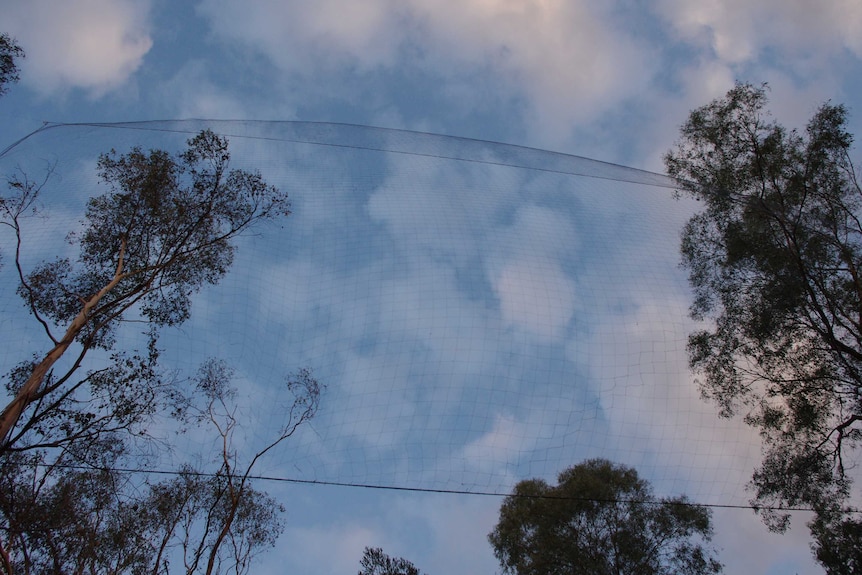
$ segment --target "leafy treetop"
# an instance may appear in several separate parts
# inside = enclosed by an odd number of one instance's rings
[[[765,447],[762,465],[753,475],[754,504],[763,507],[810,505],[819,513],[814,523],[817,553],[833,554],[822,546],[842,539],[836,532],[856,533],[857,551],[862,547],[862,530],[850,503],[853,452],[862,439],[862,190],[851,157],[852,136],[846,131],[846,108],[826,102],[817,110],[803,134],[783,128],[768,115],[766,87],[738,84],[723,97],[693,111],[682,128],[680,143],[665,156],[666,166],[683,191],[700,201],[703,209],[689,220],[682,234],[681,252],[695,296],[690,314],[706,326],[689,336],[689,363],[698,374],[702,395],[718,404],[721,415],[729,417],[739,412],[761,433]],[[772,529],[785,530],[789,516],[768,513],[764,516]]]
[[[159,326],[180,324],[189,317],[191,296],[205,284],[218,283],[233,262],[235,238],[259,222],[290,213],[287,194],[266,183],[258,173],[229,168],[228,141],[207,129],[188,141],[187,151],[175,156],[161,150],[142,151],[139,147],[122,156],[113,151],[99,158],[98,167],[101,180],[110,191],[89,201],[82,233],[69,239],[81,246],[78,261],[59,259],[36,266],[29,274],[24,274],[19,251],[15,251],[20,280],[19,292],[51,341],[52,349],[32,366],[32,370],[0,417],[0,449],[24,410],[50,389],[40,389],[55,362],[77,341],[82,346],[76,368],[87,351],[94,347],[112,348],[114,327],[133,309],[150,323],[152,338]],[[10,181],[11,195],[0,200],[3,222],[15,231],[20,249],[21,218],[31,209],[42,186],[20,179]],[[63,335],[54,332],[55,326],[66,326]]]
[[[18,45],[16,41],[7,34],[0,34],[0,96],[4,95],[8,89],[8,84],[18,82],[19,78],[19,73],[18,66],[16,59],[24,58],[25,54],[22,48]]]
[[[706,544],[712,537],[711,514],[707,508],[692,504],[684,497],[654,500],[649,483],[639,478],[636,470],[602,459],[590,459],[559,473],[557,485],[550,485],[542,479],[531,479],[519,482],[501,506],[499,523],[488,537],[504,571],[513,575],[638,575],[719,573],[722,567]]]

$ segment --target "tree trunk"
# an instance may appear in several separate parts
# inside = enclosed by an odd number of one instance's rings
[[[117,268],[113,278],[98,292],[87,301],[68,327],[64,336],[54,347],[39,363],[14,398],[6,407],[0,415],[0,454],[7,449],[6,441],[9,434],[17,423],[22,413],[34,400],[47,375],[53,366],[68,349],[85,326],[90,314],[106,294],[110,292],[119,282],[123,277],[122,272],[126,240],[122,240]]]

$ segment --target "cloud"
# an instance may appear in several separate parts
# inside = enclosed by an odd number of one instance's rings
[[[725,573],[760,573],[772,575],[782,575],[788,573],[806,574],[823,573],[823,567],[816,563],[810,548],[810,536],[805,523],[811,517],[809,513],[801,512],[793,514],[789,531],[783,534],[769,532],[756,514],[748,510],[732,509],[717,509],[713,511],[714,543],[719,550],[719,559],[725,566]]]
[[[682,0],[664,0],[659,5],[659,11],[685,40],[709,46],[719,59],[733,63],[756,59],[768,48],[776,48],[784,58],[810,57],[812,51],[837,52],[845,49],[862,58],[862,36],[858,33],[862,23],[862,3],[844,0],[826,0],[819,2],[804,0],[769,0],[757,2],[742,0],[712,0],[697,2]]]
[[[544,339],[554,339],[562,335],[575,308],[574,286],[559,266],[553,262],[529,259],[523,259],[505,265],[493,282],[500,303],[504,323],[522,328]]]
[[[512,2],[487,0],[436,2],[424,0],[420,8],[427,23],[430,45],[446,59],[471,66],[490,65],[508,82],[512,89],[527,98],[530,131],[542,133],[551,141],[560,141],[566,137],[572,124],[590,121],[639,90],[650,75],[649,49],[616,26],[610,14],[590,2],[565,0]]]
[[[652,6],[634,8],[622,2],[598,3],[581,0],[368,0],[359,15],[335,0],[311,3],[253,0],[241,6],[226,0],[203,0],[199,9],[217,36],[264,55],[290,79],[284,81],[316,99],[373,111],[363,122],[387,122],[439,131],[463,130],[463,118],[482,118],[485,135],[489,117],[497,124],[493,132],[545,147],[569,149],[592,156],[623,157],[653,169],[663,170],[656,151],[670,144],[664,127],[677,128],[683,112],[723,94],[737,78],[820,87],[817,94],[834,96],[836,66],[824,66],[824,61],[862,56],[862,9],[857,3],[766,0],[753,3],[740,0],[695,2],[663,0]],[[409,92],[415,85],[426,87],[427,95]],[[421,103],[403,104],[402,98],[420,99]],[[795,90],[786,98],[801,100]]]
[[[493,573],[497,565],[486,537],[495,523],[500,500],[496,498],[427,494],[407,494],[376,490],[347,490],[323,491],[331,488],[294,486],[284,491],[284,498],[288,500],[288,526],[273,552],[264,556],[258,569],[262,573],[292,572],[313,574],[356,573],[365,547],[379,547],[391,557],[402,557],[412,562],[424,573]],[[292,525],[291,517],[302,518],[302,524]]]
[[[277,65],[287,70],[310,71],[321,65],[329,67],[347,65],[368,69],[383,65],[391,65],[404,32],[399,23],[395,3],[388,0],[374,0],[357,4],[346,4],[338,0],[323,0],[312,3],[293,0],[254,0],[238,4],[229,0],[206,0],[199,5],[199,11],[209,19],[216,33],[240,43],[249,44],[269,56]]]
[[[577,251],[576,235],[570,220],[548,208],[528,204],[519,209],[512,225],[498,232],[495,251],[486,258],[489,275],[497,298],[504,323],[524,330],[546,341],[563,337],[567,326],[575,311],[577,302],[574,282],[561,267],[561,260],[565,253]]]
[[[500,499],[484,497],[427,495],[402,498],[397,502],[394,517],[405,518],[404,531],[415,530],[415,523],[421,522],[423,532],[429,533],[427,539],[414,546],[419,554],[406,557],[424,572],[434,574],[460,574],[496,573],[498,566],[487,538],[497,520]]]
[[[459,455],[468,465],[486,473],[491,472],[499,473],[509,465],[517,463],[517,458],[524,453],[532,450],[535,445],[535,430],[509,416],[496,414],[492,429],[464,446]],[[509,477],[504,484],[513,478]]]
[[[749,433],[732,423],[717,426],[713,407],[700,402],[685,369],[686,285],[677,267],[679,229],[692,205],[671,201],[669,191],[602,180],[530,174],[505,168],[420,158],[370,162],[366,153],[351,150],[355,171],[346,174],[332,158],[346,152],[339,148],[317,148],[318,160],[305,174],[284,170],[282,181],[296,185],[296,218],[283,229],[245,240],[234,274],[202,301],[211,326],[185,326],[207,355],[226,350],[244,358],[248,373],[260,386],[310,358],[335,377],[323,379],[337,388],[325,399],[324,412],[308,425],[319,434],[318,451],[285,451],[267,474],[295,475],[318,479],[483,490],[509,487],[512,477],[548,476],[588,455],[602,455],[636,466],[663,494],[687,491],[695,499],[721,502],[745,500],[740,485],[748,476]],[[343,572],[355,567],[364,544],[378,544],[380,528],[355,525],[375,522],[375,510],[320,528],[291,531],[284,537],[310,558],[299,572]],[[457,558],[470,554],[465,525],[478,542],[488,531],[455,506],[440,515],[434,549]],[[236,140],[236,162],[242,166],[242,151],[258,165],[293,164],[293,145]],[[268,407],[274,403],[255,389],[252,395]],[[565,337],[570,361],[558,358]],[[584,394],[574,395],[589,384],[598,400]],[[577,329],[564,330],[573,316],[579,319]],[[27,142],[37,145],[50,131]],[[432,572],[460,572],[455,569],[428,569]],[[180,358],[188,366],[195,353]],[[411,556],[419,566],[433,565]]]
[[[381,536],[378,532],[365,526],[361,526],[351,523],[335,522],[311,527],[288,527],[278,543],[278,548],[267,561],[272,565],[272,571],[262,570],[266,572],[284,572],[285,564],[294,567],[296,573],[347,573],[356,572],[365,546],[380,546]]]
[[[713,406],[703,401],[691,376],[682,368],[687,360],[684,345],[689,326],[678,319],[685,309],[686,300],[672,301],[663,302],[643,302],[634,313],[616,318],[601,329],[600,334],[579,351],[587,357],[596,358],[591,365],[593,381],[613,436],[605,445],[618,458],[633,465],[656,484],[657,491],[664,495],[684,492],[701,502],[746,504],[747,497],[744,488],[758,459],[759,441],[755,431],[742,425],[741,421],[719,419]]]
[[[211,119],[222,118],[239,119],[248,117],[250,112],[249,102],[245,102],[221,86],[216,85],[210,77],[206,64],[201,61],[188,61],[170,81],[164,83],[160,88],[161,92],[165,95],[165,103],[172,102],[170,112],[182,118],[204,118]]]
[[[610,13],[585,0],[523,0],[515,2],[498,0],[411,0],[404,2],[373,0],[351,9],[333,0],[309,3],[256,0],[239,5],[223,0],[206,0],[199,6],[217,34],[261,51],[284,70],[319,81],[322,75],[345,71],[361,75],[398,68],[417,71],[442,80],[435,85],[461,84],[459,78],[490,72],[495,79],[494,88],[528,101],[530,131],[544,133],[558,140],[567,136],[572,122],[586,122],[641,90],[651,74],[650,50],[633,35],[616,28]],[[499,94],[484,94],[473,85],[468,96],[478,103],[499,98]]]
[[[73,0],[62,2],[53,2],[49,0],[31,0],[27,2],[13,2],[4,6],[4,31],[15,37],[27,53],[22,65],[22,82],[45,94],[69,88],[82,88],[97,97],[123,84],[141,65],[153,42],[149,34],[149,2],[134,2],[126,0]]]

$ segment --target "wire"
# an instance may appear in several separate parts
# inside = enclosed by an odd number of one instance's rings
[[[813,508],[801,507],[767,506],[702,503],[691,501],[669,500],[647,500],[581,497],[550,495],[532,495],[482,491],[426,488],[373,484],[302,479],[261,475],[247,475],[246,479],[284,483],[379,490],[434,494],[477,496],[495,497],[500,498],[511,497],[529,499],[547,499],[604,503],[619,503],[623,504],[636,503],[651,505],[667,505],[687,507],[704,507],[714,509],[735,509],[761,511],[800,512],[814,512]],[[63,464],[51,465],[38,464],[42,467],[56,467],[75,470],[93,470],[124,473],[172,476],[190,475],[199,477],[212,478],[222,476],[216,473],[188,470],[183,472],[167,470],[132,468],[116,468]]]

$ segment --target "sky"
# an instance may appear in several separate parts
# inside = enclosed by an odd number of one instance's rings
[[[609,163],[657,172],[689,111],[725,93],[736,80],[769,84],[771,108],[778,121],[800,129],[824,100],[847,104],[853,134],[862,126],[862,4],[851,0],[608,1],[500,0],[234,1],[2,0],[2,28],[25,48],[20,81],[0,101],[0,150],[47,123],[168,122],[119,128],[55,127],[33,136],[5,156],[3,168],[55,160],[62,169],[49,215],[72,226],[83,200],[96,186],[93,168],[98,152],[135,145],[179,148],[188,134],[207,125],[230,136],[236,165],[261,170],[267,180],[289,189],[295,212],[286,223],[243,240],[235,269],[221,284],[198,295],[190,324],[165,336],[166,358],[189,371],[194,358],[218,354],[236,366],[254,440],[278,421],[275,378],[306,364],[328,385],[319,416],[289,446],[262,464],[266,475],[304,480],[504,494],[521,478],[554,476],[585,457],[607,457],[636,467],[661,495],[687,494],[696,501],[718,505],[746,504],[745,484],[758,459],[757,437],[738,421],[718,420],[715,408],[701,401],[684,357],[689,297],[677,250],[679,229],[696,207],[643,175]],[[356,572],[365,545],[407,558],[431,575],[488,574],[500,571],[487,541],[501,501],[497,496],[443,494],[284,483],[261,484],[287,506],[287,529],[274,550],[261,558],[261,573],[331,574]],[[716,542],[728,573],[819,573],[810,556],[803,514],[783,537],[770,534],[751,511],[715,508]],[[57,248],[52,225],[34,233],[32,259]],[[585,157],[594,162],[500,145],[496,142]],[[550,161],[570,174],[530,169]],[[326,122],[336,124],[278,124],[271,121]]]

